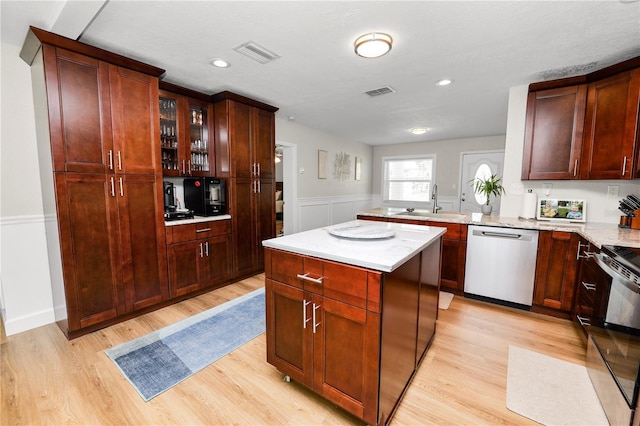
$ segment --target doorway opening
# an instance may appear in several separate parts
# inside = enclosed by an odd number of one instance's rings
[[[295,202],[297,195],[297,178],[296,174],[297,164],[297,145],[282,141],[276,141],[276,150],[275,154],[276,162],[276,200],[275,204],[276,214],[276,236],[293,234],[298,227]]]

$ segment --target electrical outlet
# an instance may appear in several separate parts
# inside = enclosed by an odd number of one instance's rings
[[[617,198],[619,195],[619,186],[617,185],[608,185],[607,188],[607,198]]]
[[[550,194],[551,189],[553,185],[550,183],[545,183],[541,186],[543,187],[543,192],[545,196],[549,196]]]

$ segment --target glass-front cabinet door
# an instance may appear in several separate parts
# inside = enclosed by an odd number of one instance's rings
[[[181,159],[179,157],[179,147],[178,136],[179,132],[177,116],[177,111],[178,101],[177,96],[172,97],[169,95],[161,95],[159,99],[160,117],[160,141],[162,153],[162,163],[163,175],[179,175],[179,163]]]
[[[162,153],[162,167],[164,176],[214,176],[211,142],[209,138],[211,125],[209,121],[213,118],[212,109],[212,104],[206,102],[161,90],[159,99],[160,115],[160,142]]]
[[[189,104],[189,132],[188,136],[189,150],[187,159],[189,164],[188,170],[192,174],[203,176],[209,175],[210,169],[210,152],[209,129],[208,121],[211,116],[209,113],[209,105],[205,104],[195,103],[192,100]]]

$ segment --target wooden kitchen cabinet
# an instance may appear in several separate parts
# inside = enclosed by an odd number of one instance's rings
[[[243,277],[262,271],[264,267],[262,240],[275,237],[275,121],[274,114],[277,108],[228,92],[223,92],[212,97],[214,104],[216,167],[217,176],[228,178],[230,199],[229,213],[232,217],[235,238],[234,255],[235,277]]]
[[[532,311],[543,313],[564,318],[570,318],[574,300],[579,263],[577,256],[580,238],[576,233],[556,231],[539,231],[538,250],[534,283],[534,290]]]
[[[287,375],[361,418],[365,417],[365,406],[377,399],[378,343],[380,328],[380,312],[367,312],[367,280],[369,274],[373,274],[372,280],[379,282],[379,275],[360,268],[341,265],[295,254],[267,249],[267,257],[272,261],[266,268],[267,279],[266,284],[267,324],[268,330],[267,361]]]
[[[586,85],[578,85],[553,89],[530,92],[528,96],[522,174],[522,179],[580,179],[580,161],[583,133],[587,91]]]
[[[533,84],[529,86],[522,171],[522,180],[560,179],[631,179],[640,177],[640,145],[637,132],[639,116],[640,88],[640,56],[587,75]]]
[[[265,249],[267,345],[267,361],[286,375],[370,424],[387,424],[418,367],[435,333],[441,243],[436,241],[392,272],[386,273],[275,249]]]
[[[596,82],[591,83],[588,87],[585,132],[583,152],[583,166],[582,179],[630,179],[640,177],[637,171],[637,156],[640,151],[640,145],[637,140],[640,98],[640,68],[632,71],[624,72]]]
[[[225,283],[232,278],[233,272],[232,263],[233,259],[232,252],[231,223],[230,219],[220,220],[179,225],[171,225],[166,227],[167,239],[167,251],[169,270],[169,285],[171,298],[181,296],[206,288]]]
[[[602,327],[605,319],[608,300],[608,296],[611,284],[612,278],[601,269],[595,262],[594,255],[600,252],[596,247],[592,248],[588,242],[582,240],[579,247],[580,269],[576,287],[575,305],[572,314],[572,318],[580,327],[584,334],[585,338],[588,336],[590,326]]]
[[[206,95],[162,81],[159,100],[160,118],[160,143],[162,154],[162,170],[164,176],[215,176],[215,166],[214,145],[212,140],[213,132],[213,106]]]
[[[44,211],[58,220],[58,232],[47,232],[50,260],[61,267],[51,269],[52,285],[64,285],[64,290],[55,289],[54,293],[65,294],[66,317],[56,319],[65,334],[71,338],[117,321],[133,313],[157,305],[168,298],[168,286],[164,228],[160,152],[158,146],[158,77],[163,70],[31,27],[20,56],[32,67],[38,129],[49,127],[48,131],[38,132],[39,158],[44,191]]]

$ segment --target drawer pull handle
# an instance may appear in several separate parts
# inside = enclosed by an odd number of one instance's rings
[[[318,278],[314,278],[310,277],[308,273],[304,273],[306,274],[297,274],[297,278],[313,282],[318,284],[322,284],[323,282],[323,277]]]
[[[303,302],[303,328],[307,329],[307,323],[312,320],[309,318],[307,318],[307,307],[310,303],[311,305],[311,301],[306,301],[306,299],[304,299]]]
[[[196,233],[207,232],[211,230],[211,228],[203,228],[205,229],[200,229],[196,230]]]
[[[585,282],[582,282],[583,287],[587,290],[592,291],[596,291],[597,286],[596,285],[596,284],[589,283]]]
[[[587,318],[576,315],[576,317],[581,326],[587,327],[591,325],[590,322],[591,321]]]

